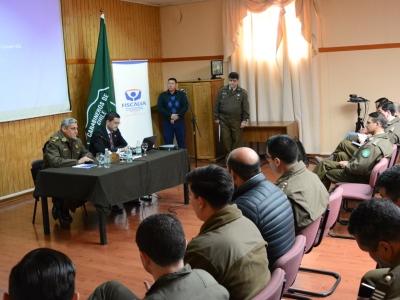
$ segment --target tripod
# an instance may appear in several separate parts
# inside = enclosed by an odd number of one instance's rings
[[[198,132],[200,137],[201,137],[201,133],[197,123],[196,115],[195,114],[190,103],[189,98],[186,91],[184,90],[180,90],[183,91],[185,93],[188,99],[188,104],[191,114],[191,118],[193,134],[194,146],[195,165],[196,169],[197,167],[198,158],[197,149],[197,142],[196,127]]]
[[[366,104],[369,100],[364,99],[360,97],[363,100],[352,101],[350,100],[346,102],[353,103],[357,103],[357,122],[355,123],[356,125],[355,132],[360,132],[358,131],[362,128],[364,128],[363,119],[362,117],[361,119],[361,110],[360,103],[364,103],[366,107]]]

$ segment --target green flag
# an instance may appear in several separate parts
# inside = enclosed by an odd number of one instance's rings
[[[105,14],[101,13],[100,20],[100,28],[97,51],[95,61],[92,79],[90,89],[86,112],[86,124],[85,128],[86,132],[86,138],[87,148],[89,147],[91,136],[92,138],[93,133],[98,126],[102,124],[105,114],[111,111],[116,111],[115,99],[110,62],[110,58],[108,48],[107,36],[104,15]]]

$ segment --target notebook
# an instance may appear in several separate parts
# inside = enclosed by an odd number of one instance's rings
[[[144,138],[142,143],[148,142],[146,143],[148,143],[148,147],[147,152],[151,150],[152,150],[156,140],[157,136],[152,136]]]

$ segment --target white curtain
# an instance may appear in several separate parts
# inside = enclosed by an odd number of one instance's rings
[[[231,70],[240,73],[240,85],[246,89],[249,95],[251,121],[299,121],[299,138],[303,143],[308,153],[320,153],[320,111],[316,35],[317,37],[317,20],[315,0],[263,0],[224,0],[224,34],[224,51],[225,59],[229,61]],[[262,145],[258,152],[264,151]]]

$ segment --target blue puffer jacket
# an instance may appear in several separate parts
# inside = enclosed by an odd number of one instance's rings
[[[295,232],[293,211],[290,203],[283,191],[274,184],[267,180],[263,174],[259,173],[247,181],[242,185],[236,189],[232,197],[232,203],[235,203],[242,212],[244,216],[251,220],[258,228],[267,244],[267,251],[270,268],[272,267],[275,261],[293,247],[295,239]]]

